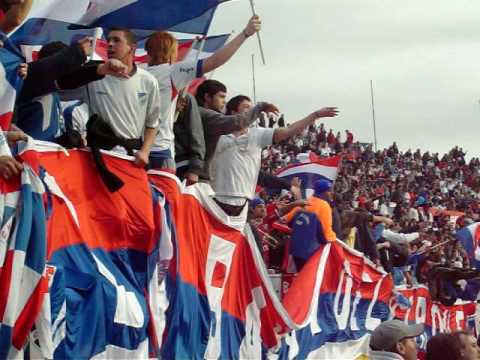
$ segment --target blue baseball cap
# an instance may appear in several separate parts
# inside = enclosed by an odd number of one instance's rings
[[[322,194],[326,192],[331,190],[333,185],[331,181],[323,179],[315,181],[314,186],[314,195],[317,196]]]
[[[256,197],[250,201],[250,207],[251,209],[255,209],[257,206],[261,205],[265,205],[265,204],[264,200],[258,197]]]

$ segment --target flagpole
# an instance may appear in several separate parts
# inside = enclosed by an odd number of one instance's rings
[[[252,64],[252,78],[253,84],[252,82],[253,88],[253,98],[255,105],[257,101],[256,94],[256,86],[255,71],[255,67],[254,54],[251,54]]]
[[[262,43],[260,35],[260,33],[258,32],[256,33],[259,47],[262,60],[264,66],[266,64],[265,59]],[[254,16],[256,15],[255,8],[253,0],[250,0],[250,2],[252,13]]]
[[[373,82],[371,79],[370,82],[371,96],[372,114],[373,125],[374,141],[375,151],[377,151],[377,142],[376,123],[375,108],[374,97]]]

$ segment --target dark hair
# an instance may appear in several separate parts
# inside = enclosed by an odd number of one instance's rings
[[[196,99],[199,105],[202,106],[204,105],[204,99],[207,94],[211,96],[213,96],[219,92],[227,92],[227,90],[226,86],[222,83],[216,80],[206,80],[198,87],[196,95]]]
[[[38,59],[42,59],[53,55],[66,48],[68,48],[66,44],[60,41],[55,41],[44,45],[40,50],[38,54]]]
[[[123,33],[129,45],[136,45],[137,43],[136,35],[129,29],[128,28],[118,27],[113,27],[109,30],[108,34],[109,33],[113,31],[118,31]]]
[[[426,349],[426,355],[425,360],[436,360],[440,359],[459,360],[462,358],[461,351],[462,345],[459,338],[449,333],[440,333],[430,338],[427,344]]]
[[[244,101],[248,101],[251,102],[251,100],[248,96],[242,95],[237,95],[229,100],[226,105],[226,115],[230,115],[234,112],[238,112],[238,108],[240,104]]]

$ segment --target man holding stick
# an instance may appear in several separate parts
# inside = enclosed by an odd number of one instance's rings
[[[166,32],[156,32],[147,40],[146,49],[150,59],[147,70],[158,80],[161,96],[161,117],[159,130],[153,147],[150,159],[150,167],[167,169],[171,171],[175,171],[174,133],[173,129],[176,105],[178,97],[176,95],[183,90],[193,79],[202,77],[206,73],[210,72],[226,63],[237,51],[246,40],[261,29],[261,19],[255,14],[249,21],[244,30],[226,45],[206,59],[176,63],[178,42],[172,35]],[[191,160],[185,178],[192,183],[198,181],[198,172],[203,169],[203,159],[198,156]],[[191,131],[193,146],[199,148],[204,137],[200,132],[202,128],[202,122],[199,118],[190,120],[195,131]]]

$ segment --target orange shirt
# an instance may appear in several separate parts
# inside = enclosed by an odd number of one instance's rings
[[[315,213],[317,217],[322,225],[324,236],[326,240],[331,242],[335,241],[337,237],[335,233],[332,228],[332,210],[330,204],[326,201],[317,197],[313,196],[308,199],[309,205],[304,208],[307,212]],[[288,223],[292,220],[297,212],[303,208],[297,206],[282,218]]]

